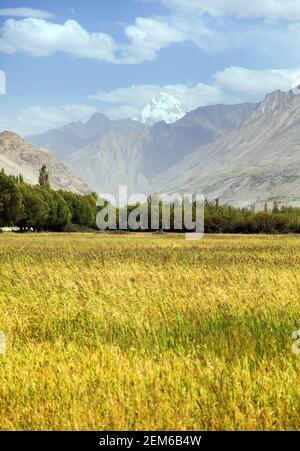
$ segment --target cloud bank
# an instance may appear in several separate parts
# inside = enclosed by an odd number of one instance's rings
[[[253,96],[257,97],[276,90],[280,90],[287,91],[300,84],[300,68],[286,69],[255,70],[238,67],[231,67],[216,73],[213,77],[214,82],[221,88],[219,89],[225,88],[232,91],[247,95],[249,97]]]
[[[89,119],[97,110],[94,106],[82,104],[68,104],[55,107],[34,106],[22,109],[19,114],[17,120],[18,130],[26,130],[31,129],[30,133],[37,133],[54,128],[62,126],[71,122],[80,120],[85,121]]]
[[[36,57],[47,56],[57,52],[63,52],[77,57],[98,59],[106,61],[114,61],[114,40],[109,35],[102,33],[89,33],[74,20],[68,20],[61,25],[46,21],[42,19],[30,18],[20,20],[8,19],[2,28],[2,36],[0,40],[0,51],[10,54],[18,52],[28,53]]]
[[[286,91],[300,84],[300,68],[296,68],[277,70],[255,70],[234,66],[217,72],[213,75],[211,84],[199,83],[195,85],[172,84],[166,85],[158,85],[154,84],[146,85],[134,85],[116,89],[109,91],[100,91],[97,93],[89,96],[90,100],[98,101],[107,104],[113,104],[114,108],[103,111],[109,115],[111,110],[113,113],[113,118],[122,117],[132,117],[144,107],[151,99],[162,91],[172,95],[176,98],[181,101],[186,110],[190,111],[200,106],[222,103],[230,104],[249,101],[258,101],[262,99],[265,94],[278,89]]]
[[[240,48],[255,46],[258,52],[274,52],[274,39],[278,44],[278,51],[284,54],[296,55],[300,32],[300,0],[253,0],[247,3],[243,0],[160,0],[167,8],[166,13],[158,17],[137,17],[133,23],[124,26],[124,37],[119,43],[110,35],[101,31],[91,32],[75,20],[70,19],[60,24],[47,20],[52,18],[52,14],[44,11],[27,8],[12,8],[0,9],[0,14],[11,17],[5,21],[0,31],[0,52],[11,54],[21,52],[37,57],[45,57],[59,52],[79,58],[93,59],[116,64],[139,64],[145,61],[153,61],[161,50],[171,45],[191,42],[207,53],[214,53],[239,47]],[[248,18],[241,31],[238,21],[230,18]],[[258,23],[249,19],[262,18],[269,21]],[[261,49],[259,44],[263,38],[265,50]],[[270,22],[278,19],[278,23]]]
[[[9,17],[27,17],[43,19],[50,19],[54,17],[52,13],[37,9],[35,9],[24,7],[21,7],[17,8],[0,8],[0,16]]]
[[[171,9],[176,11],[188,13],[208,14],[213,17],[222,16],[234,16],[240,19],[247,18],[262,18],[270,20],[278,20],[293,21],[300,20],[300,0],[253,0],[249,1],[241,0],[160,0],[162,4]]]

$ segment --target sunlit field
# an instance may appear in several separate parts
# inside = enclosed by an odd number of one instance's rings
[[[195,242],[185,241],[181,235],[30,234],[26,235],[1,233],[0,238],[0,328],[7,336],[6,354],[0,356],[0,429],[84,430],[89,429],[218,430],[255,429],[281,430],[300,429],[300,356],[292,353],[292,333],[300,328],[300,236],[246,236],[212,235]]]

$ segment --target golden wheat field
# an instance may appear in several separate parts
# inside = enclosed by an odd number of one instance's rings
[[[6,353],[0,356],[0,429],[85,430],[119,429],[184,430],[257,430],[300,429],[300,356],[292,353],[292,333],[300,328],[300,238],[296,236],[206,236],[203,240],[191,242],[178,235],[35,234],[27,235],[1,233],[0,238],[0,329],[6,334],[7,344]]]

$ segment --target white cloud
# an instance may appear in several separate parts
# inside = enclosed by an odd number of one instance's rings
[[[130,41],[130,45],[125,48],[121,61],[132,63],[138,63],[144,61],[150,61],[155,59],[157,52],[161,49],[168,46],[173,43],[179,43],[185,41],[186,37],[184,33],[178,29],[162,21],[155,19],[138,17],[136,20],[134,25],[127,26],[125,29],[125,34]]]
[[[37,57],[50,55],[56,52],[64,52],[78,57],[96,59],[116,63],[134,64],[153,60],[159,50],[173,43],[183,42],[186,38],[183,32],[164,22],[156,19],[142,18],[137,18],[134,25],[126,26],[125,34],[130,43],[120,45],[116,44],[112,37],[103,33],[90,33],[74,20],[68,20],[62,25],[49,22],[42,19],[28,18],[21,20],[7,19],[2,28],[2,36],[0,40],[0,51],[7,53],[25,52]]]
[[[31,133],[36,133],[62,126],[71,122],[80,120],[84,121],[87,120],[97,111],[95,107],[88,105],[81,104],[77,105],[73,104],[68,104],[55,107],[34,106],[22,109],[18,116],[18,130],[26,130],[26,134]]]
[[[185,38],[185,41],[193,42],[206,53],[215,53],[223,50],[228,47],[228,42],[232,39],[228,39],[228,30],[222,30],[221,24],[212,23],[212,21],[205,21],[196,15],[188,15],[173,14],[169,20],[182,33]]]
[[[155,59],[159,50],[173,43],[178,43],[186,40],[186,35],[175,27],[161,20],[138,17],[134,24],[126,27],[124,31],[128,44],[117,44],[110,35],[103,33],[91,33],[86,30],[75,20],[68,20],[63,24],[56,24],[42,19],[28,18],[20,20],[9,19],[3,24],[0,42],[0,51],[7,53],[25,52],[37,57],[50,55],[56,52],[64,52],[78,57],[96,59],[116,63],[135,64]]]
[[[249,97],[254,96],[261,96],[278,89],[285,91],[287,91],[300,84],[300,68],[286,69],[279,69],[257,70],[250,69],[239,67],[231,67],[216,73],[213,77],[215,84],[222,88],[248,95]]]
[[[19,7],[17,8],[0,8],[0,16],[19,17],[27,17],[43,19],[50,19],[54,17],[54,15],[53,14],[42,10],[29,8],[25,7]]]
[[[247,52],[249,45],[255,48],[257,53],[273,58],[274,54],[274,41],[276,41],[276,59],[278,55],[277,50],[282,53],[281,58],[290,58],[289,65],[293,65],[296,57],[299,28],[295,21],[300,20],[300,0],[252,0],[248,3],[244,0],[159,0],[171,10],[162,17],[137,17],[133,24],[124,27],[124,40],[117,42],[109,34],[100,32],[90,32],[82,27],[76,20],[68,20],[62,24],[53,23],[43,19],[52,17],[51,13],[27,8],[10,8],[0,9],[3,15],[14,15],[27,18],[16,20],[12,18],[5,21],[0,31],[0,51],[10,54],[21,52],[37,57],[52,55],[57,52],[62,52],[76,57],[94,59],[121,64],[137,64],[155,59],[160,50],[171,45],[186,42],[193,42],[205,52],[213,53],[230,49],[244,48]],[[240,18],[263,18],[269,20],[265,22],[249,21],[241,26],[240,22],[232,20],[232,16]],[[271,24],[270,20],[282,19],[293,21],[293,24]]]
[[[118,43],[108,34],[99,32],[93,33],[86,30],[75,20],[68,19],[63,25],[36,18],[28,18],[17,20],[10,18],[2,26],[0,34],[0,52],[11,54],[22,52],[37,57],[47,56],[59,52],[67,53],[76,57],[95,59],[117,64],[138,64],[144,61],[153,61],[160,50],[170,45],[190,41],[195,43],[205,51],[215,50],[223,46],[224,38],[216,31],[211,30],[200,22],[199,18],[172,16],[159,19],[138,17],[133,25],[126,26],[124,32],[126,39],[125,43]]]
[[[35,56],[46,56],[58,52],[63,52],[68,53],[77,57],[98,59],[112,62],[114,59],[114,53],[115,47],[113,39],[109,35],[102,33],[90,33],[83,28],[74,20],[68,20],[62,25],[52,23],[42,19],[29,18],[20,20],[8,19],[4,24],[2,28],[2,36],[0,40],[0,51],[7,53],[25,52]]]
[[[105,109],[102,110],[102,113],[112,120],[125,119],[133,118],[137,116],[140,112],[140,108],[130,105],[119,105],[121,106],[117,106]]]
[[[121,88],[106,92],[105,91],[101,91],[96,94],[89,97],[91,99],[109,103],[135,107],[140,109],[150,102],[153,97],[162,91],[172,95],[181,101],[183,105],[187,110],[191,110],[198,107],[198,106],[218,103],[224,100],[224,96],[218,87],[216,86],[200,83],[193,86],[183,85],[184,84],[164,85],[134,85],[129,87]]]
[[[90,99],[113,105],[111,108],[106,108],[101,105],[101,109],[105,114],[114,119],[137,116],[145,105],[149,103],[151,99],[162,91],[171,94],[181,102],[188,112],[200,106],[215,104],[220,103],[231,104],[250,101],[257,101],[262,99],[266,94],[279,89],[285,91],[289,90],[300,84],[300,68],[280,69],[255,70],[239,67],[230,67],[213,75],[211,84],[199,83],[195,85],[174,84],[166,85],[135,85],[121,88],[109,91],[101,91],[96,94],[89,96]]]
[[[156,85],[133,85],[129,87],[120,88],[109,91],[100,91],[96,94],[88,96],[93,100],[97,100],[109,103],[120,104],[130,104],[139,107],[143,107],[156,93],[158,89],[162,90]]]
[[[182,12],[191,13],[208,14],[213,17],[220,16],[234,16],[238,18],[263,18],[271,20],[280,20],[293,21],[300,20],[300,0],[253,0],[249,1],[243,0],[161,0],[162,4],[173,10]]]

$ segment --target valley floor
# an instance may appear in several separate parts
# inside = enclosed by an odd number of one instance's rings
[[[0,429],[53,429],[57,430],[74,429],[188,429],[192,430],[247,429],[299,429],[300,425],[300,355],[292,353],[293,332],[300,329],[300,240],[297,236],[266,236],[210,235],[199,241],[190,242],[177,235],[34,234],[30,235],[4,234],[0,236],[0,330],[6,334],[6,353],[0,356]]]

